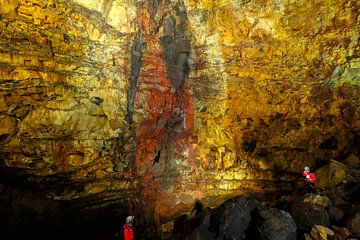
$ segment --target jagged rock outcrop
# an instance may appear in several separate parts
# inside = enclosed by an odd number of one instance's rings
[[[132,212],[140,223],[157,226],[191,210],[196,200],[200,200],[206,206],[217,206],[230,197],[245,193],[270,197],[277,192],[293,190],[293,184],[305,165],[316,168],[329,163],[330,159],[342,161],[350,156],[359,158],[360,138],[359,19],[358,15],[359,3],[354,0],[287,1],[275,0],[261,1],[153,0],[149,1],[89,0],[0,0],[0,159],[1,181],[6,186],[2,191],[2,196],[8,196],[14,187],[16,191],[30,187],[41,198],[55,202],[64,201],[82,210],[84,214],[102,209],[115,209],[117,217]]]

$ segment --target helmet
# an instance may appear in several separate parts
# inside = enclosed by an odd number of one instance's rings
[[[129,216],[126,218],[126,222],[130,223],[131,222],[133,221],[134,217],[135,216]]]
[[[310,172],[308,171],[310,171],[310,168],[306,166],[305,168],[304,166],[304,171]]]

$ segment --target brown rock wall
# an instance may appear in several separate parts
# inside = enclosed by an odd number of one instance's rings
[[[61,1],[6,1],[1,3],[1,38],[0,43],[1,55],[0,84],[2,129],[1,154],[6,167],[16,168],[20,167],[26,169],[28,173],[39,177],[63,175],[86,186],[86,181],[94,181],[104,178],[104,174],[111,176],[118,167],[126,165],[120,163],[117,145],[119,136],[128,134],[125,120],[126,110],[126,85],[127,67],[124,63],[128,60],[129,43],[132,33],[125,34],[115,31],[103,21],[101,14],[71,2]],[[50,192],[48,196],[55,195],[60,199],[68,197],[66,192],[71,192],[71,185],[69,185],[70,190],[64,188],[61,194]],[[91,190],[93,194],[104,190]],[[87,165],[92,165],[91,170]]]
[[[117,203],[121,206],[129,205],[130,198],[133,206],[129,211],[140,208],[147,222],[162,223],[191,209],[198,198],[207,206],[215,206],[232,196],[251,192],[260,195],[291,190],[304,165],[316,167],[335,159],[340,161],[351,154],[359,155],[360,116],[359,105],[359,22],[357,1],[271,1],[199,0],[169,1],[72,1],[0,0],[0,155],[1,167],[9,177],[26,176],[22,181],[40,191],[46,198],[58,200],[79,200],[79,208],[84,207],[80,199],[95,198],[93,204],[104,207]],[[14,175],[9,169],[19,171]]]
[[[189,83],[193,86],[197,106],[202,106],[203,112],[197,112],[197,127],[204,130],[199,134],[205,145],[201,152],[202,166],[216,168],[236,166],[237,162],[246,162],[256,168],[277,168],[288,171],[295,171],[305,164],[315,165],[315,158],[327,161],[332,157],[338,157],[353,150],[347,139],[354,134],[353,128],[357,129],[355,121],[351,121],[352,117],[345,117],[351,124],[346,127],[339,120],[339,102],[336,94],[344,88],[348,88],[345,102],[350,101],[352,115],[358,115],[358,96],[352,97],[358,90],[357,80],[359,75],[348,78],[344,72],[351,71],[358,60],[354,51],[358,46],[356,15],[357,4],[353,2],[336,2],[327,3],[258,1],[241,3],[233,1],[215,3],[188,1],[188,13],[191,29],[195,38],[194,45],[199,45],[198,56],[200,66],[193,71]],[[337,136],[337,149],[326,149],[320,146],[333,136]],[[204,97],[203,85],[210,89]],[[348,83],[341,86],[341,77]]]

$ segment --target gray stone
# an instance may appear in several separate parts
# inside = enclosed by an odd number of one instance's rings
[[[206,215],[201,221],[199,225],[197,226],[193,232],[190,237],[191,240],[215,240],[215,238],[214,234],[210,231],[209,232],[210,224],[210,215]]]
[[[296,202],[292,205],[291,209],[291,213],[299,229],[301,229],[305,231],[309,231],[314,225],[322,225],[328,227],[330,226],[330,222],[328,214],[325,208],[319,205],[312,204],[310,203],[300,202]]]
[[[334,237],[335,239],[336,235],[339,235],[339,238],[342,239],[346,239],[353,234],[346,228],[342,227],[333,226],[332,228],[335,233],[336,233]]]
[[[336,222],[337,222],[341,221],[344,215],[344,212],[339,208],[335,206],[331,205],[328,208],[328,212],[330,219]]]
[[[297,233],[297,229],[295,221],[289,213],[279,209],[271,208],[272,209],[265,210],[260,212],[261,217],[264,219],[263,223],[258,226],[258,230],[262,239],[267,240],[296,240]]]
[[[257,200],[249,198],[243,197],[237,197],[227,201],[211,216],[211,226],[221,239],[238,240],[246,238],[246,229],[249,227],[254,210],[258,210],[259,204]]]

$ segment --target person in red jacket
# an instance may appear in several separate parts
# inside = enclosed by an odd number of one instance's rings
[[[133,240],[135,239],[134,234],[133,224],[134,216],[129,216],[126,218],[126,222],[123,226],[123,230],[124,240]]]
[[[305,167],[303,172],[304,182],[305,188],[309,191],[313,193],[317,192],[316,191],[315,185],[316,181],[316,178],[315,173],[311,173],[309,167]]]

